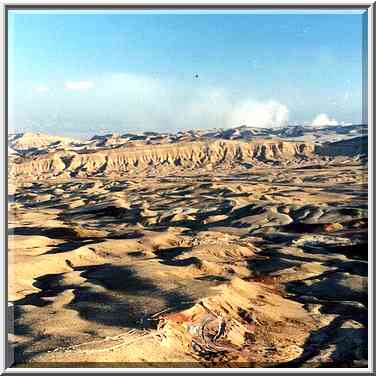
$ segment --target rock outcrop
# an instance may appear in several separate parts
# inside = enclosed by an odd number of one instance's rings
[[[250,142],[219,140],[218,141],[179,143],[175,144],[149,145],[131,148],[125,147],[105,150],[76,152],[70,151],[58,151],[39,156],[21,158],[15,159],[10,168],[10,176],[14,177],[27,176],[32,176],[36,177],[41,175],[58,176],[65,173],[69,176],[94,176],[106,173],[115,173],[152,168],[158,168],[159,166],[192,168],[210,165],[231,164],[243,162],[264,162],[308,158],[314,151],[314,145],[309,143],[267,140]]]

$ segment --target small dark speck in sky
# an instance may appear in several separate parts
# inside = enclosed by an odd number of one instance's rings
[[[200,75],[196,74],[195,73],[194,78],[198,79],[196,78],[199,78],[199,76]]]

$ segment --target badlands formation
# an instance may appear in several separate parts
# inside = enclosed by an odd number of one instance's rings
[[[367,234],[367,128],[363,126],[335,126],[315,128],[297,126],[277,129],[243,127],[227,130],[202,130],[165,134],[150,132],[98,136],[82,141],[31,133],[10,135],[8,159],[9,301],[14,302],[14,329],[9,338],[13,346],[16,366],[39,367],[367,367]]]

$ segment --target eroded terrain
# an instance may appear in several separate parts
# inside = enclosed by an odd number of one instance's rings
[[[15,303],[15,333],[11,336],[17,365],[38,366],[105,366],[302,367],[338,366],[363,367],[367,365],[367,164],[358,156],[321,156],[311,144],[276,147],[267,142],[256,147],[248,144],[229,146],[223,141],[228,148],[217,153],[205,145],[197,151],[174,145],[174,152],[156,156],[152,150],[133,158],[127,148],[111,159],[124,167],[113,168],[108,163],[111,150],[94,158],[79,153],[69,160],[59,152],[21,161],[12,169],[9,190],[9,300]],[[75,157],[80,163],[71,168]],[[105,166],[97,162],[105,158]]]

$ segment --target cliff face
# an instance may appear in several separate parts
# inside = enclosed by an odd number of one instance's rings
[[[43,175],[56,176],[64,174],[71,176],[95,176],[101,174],[126,172],[141,169],[164,167],[178,167],[191,168],[209,165],[231,164],[245,162],[264,162],[280,160],[289,160],[309,157],[314,151],[314,144],[303,142],[269,141],[271,140],[246,142],[240,141],[218,140],[219,141],[179,143],[173,144],[151,145],[129,148],[125,147],[114,149],[78,153],[73,151],[60,151],[33,157],[15,159],[11,165],[9,172],[12,177],[38,176]]]

